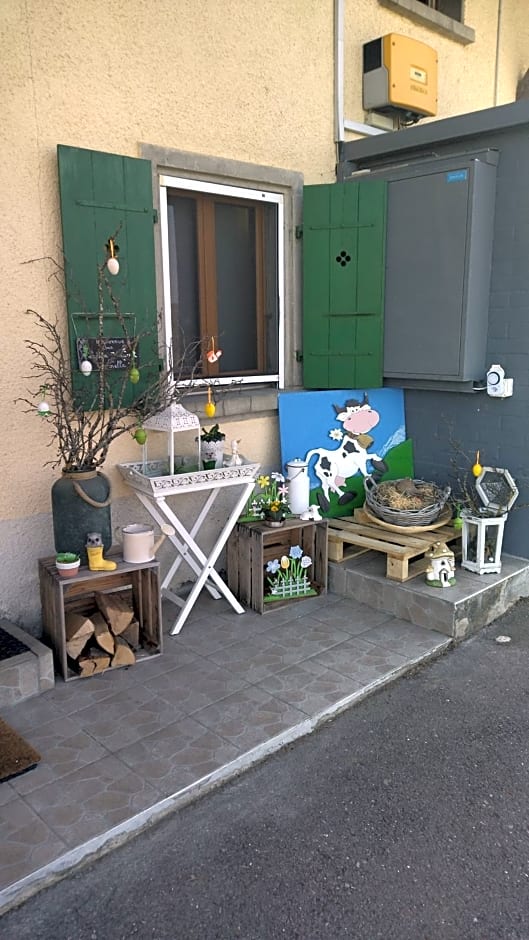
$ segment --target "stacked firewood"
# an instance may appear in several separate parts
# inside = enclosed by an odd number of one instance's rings
[[[136,661],[136,653],[140,646],[140,628],[133,609],[131,596],[125,592],[96,593],[94,596],[95,608],[87,612],[67,611],[65,617],[66,645],[67,656],[73,661],[76,671],[83,677],[102,672],[106,669],[133,665]]]

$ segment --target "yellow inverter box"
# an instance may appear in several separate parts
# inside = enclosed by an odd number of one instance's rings
[[[391,33],[363,45],[363,105],[365,110],[374,110],[384,113],[397,113],[413,122],[425,116],[435,116],[437,112],[437,52],[432,47],[409,37],[394,33]]]

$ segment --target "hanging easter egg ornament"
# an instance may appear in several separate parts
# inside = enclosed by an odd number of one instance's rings
[[[140,373],[136,365],[136,356],[135,352],[132,352],[131,362],[131,366],[128,375],[129,379],[132,384],[137,384],[140,379]]]
[[[42,417],[47,417],[50,413],[50,408],[49,404],[45,401],[41,401],[37,407],[37,413]]]
[[[92,373],[93,368],[92,364],[89,359],[84,359],[80,365],[80,370],[83,375],[88,376]]]
[[[482,472],[482,466],[479,461],[480,461],[480,453],[478,450],[476,453],[476,457],[474,465],[472,467],[472,472],[475,478],[479,477]]]
[[[210,418],[214,417],[216,411],[216,407],[214,402],[212,398],[211,389],[208,385],[208,399],[206,403],[204,408],[206,416]]]
[[[211,337],[211,349],[207,353],[206,357],[209,363],[214,364],[222,355],[222,349],[215,349],[214,337]]]
[[[147,433],[143,427],[138,427],[135,431],[133,435],[134,438],[139,445],[143,446],[147,439]]]
[[[117,258],[117,254],[120,248],[115,244],[113,239],[109,238],[106,247],[109,256],[106,263],[107,269],[110,274],[114,276],[118,274],[120,269],[119,262]]]

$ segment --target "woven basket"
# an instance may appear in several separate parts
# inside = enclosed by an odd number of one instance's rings
[[[428,504],[418,509],[393,509],[382,502],[379,491],[379,486],[368,476],[364,482],[366,504],[374,515],[388,523],[403,526],[416,526],[427,525],[435,521],[440,515],[450,495],[450,487],[442,488],[434,484],[416,479],[412,481],[417,488],[426,487],[434,489],[434,497]],[[394,484],[399,481],[390,481]]]

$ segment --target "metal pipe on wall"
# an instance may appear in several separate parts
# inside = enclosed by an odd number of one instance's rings
[[[366,136],[374,136],[386,132],[381,129],[373,127],[364,123],[344,119],[344,8],[345,0],[334,0],[334,30],[335,100],[335,141],[340,144],[345,138],[345,129]]]

